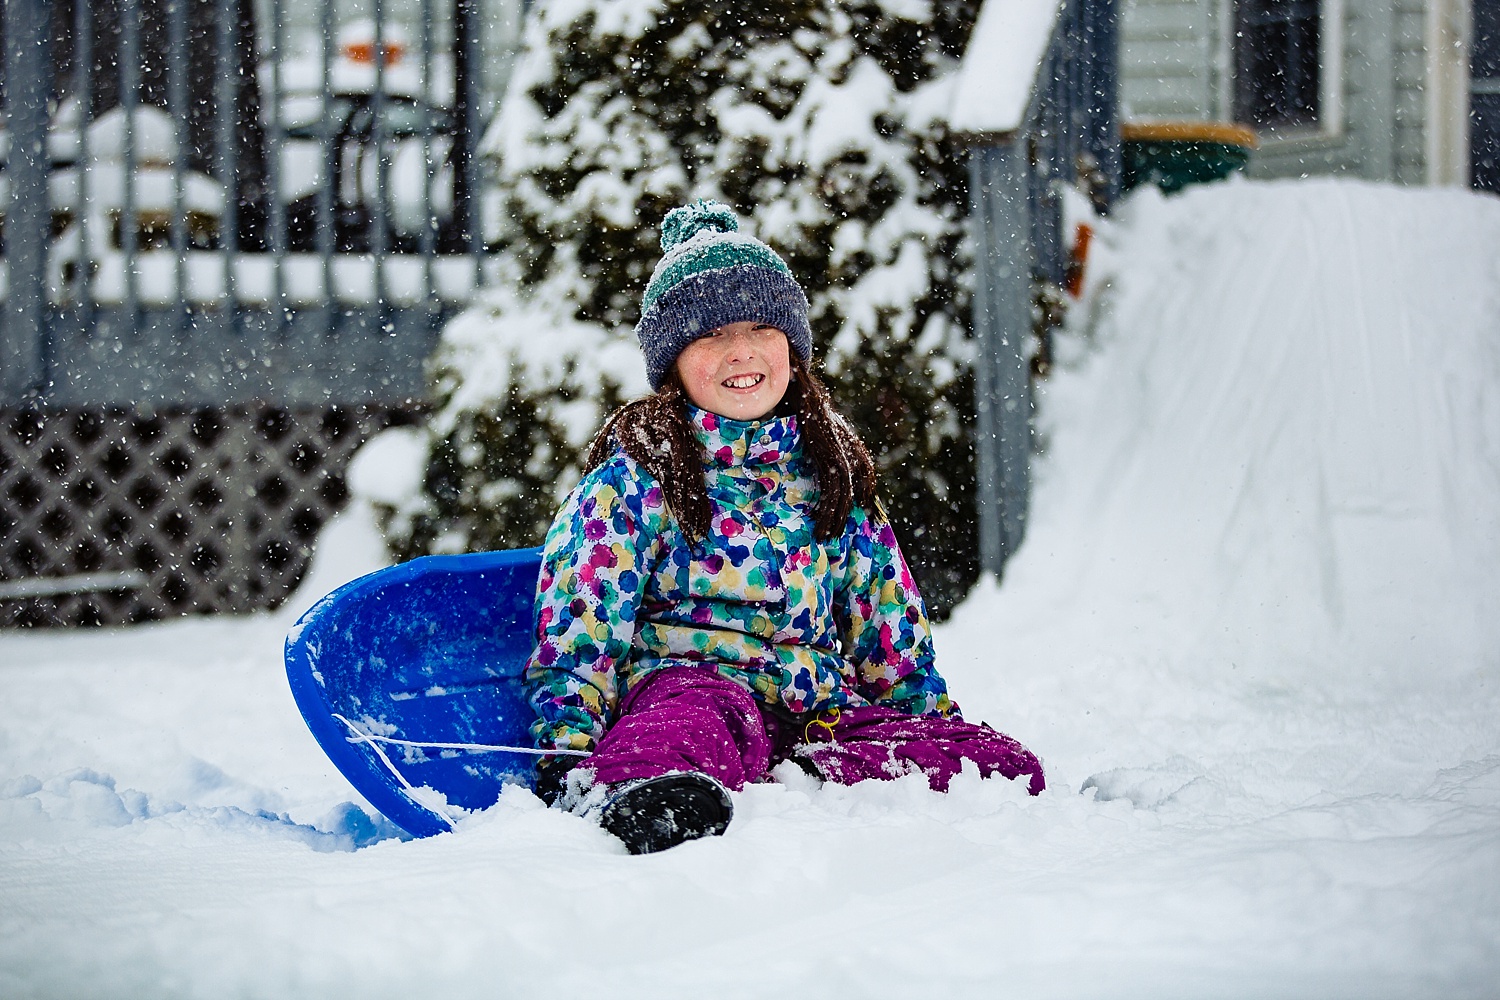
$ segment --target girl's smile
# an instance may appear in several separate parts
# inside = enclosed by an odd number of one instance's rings
[[[768,415],[778,406],[786,392],[791,379],[788,340],[783,331],[769,324],[743,321],[723,326],[689,344],[677,358],[676,371],[691,402],[701,409],[735,420],[756,420]]]

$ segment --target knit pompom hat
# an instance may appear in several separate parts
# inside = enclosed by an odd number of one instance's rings
[[[661,244],[664,254],[647,287],[636,332],[645,356],[648,378],[653,389],[659,389],[682,350],[695,340],[726,324],[744,321],[766,323],[784,331],[795,354],[810,361],[812,348],[807,298],[783,260],[764,243],[738,231],[739,223],[730,207],[714,201],[701,201],[669,211],[663,222]]]

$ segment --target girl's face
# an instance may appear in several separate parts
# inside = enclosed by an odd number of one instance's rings
[[[678,356],[675,369],[691,402],[699,408],[733,420],[758,420],[770,414],[780,403],[788,388],[791,377],[788,339],[781,329],[763,323],[744,321],[725,325],[693,341]]]

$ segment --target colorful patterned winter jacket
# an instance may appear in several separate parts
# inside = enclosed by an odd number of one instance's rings
[[[699,664],[743,685],[760,701],[798,712],[880,703],[914,715],[956,716],[958,710],[937,672],[926,611],[889,525],[855,507],[841,537],[817,542],[811,510],[817,494],[810,463],[803,457],[794,416],[744,423],[690,408],[692,429],[702,445],[712,520],[708,538],[691,543],[668,511],[658,481],[621,450],[582,479],[563,505],[546,537],[536,608],[538,644],[527,667],[532,701],[540,716],[532,729],[539,748],[590,749],[603,734],[620,699],[649,672],[666,667]]]

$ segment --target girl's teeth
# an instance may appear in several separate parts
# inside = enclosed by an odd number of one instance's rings
[[[762,380],[763,376],[757,374],[729,378],[724,381],[725,385],[732,388],[747,388],[756,385]]]

